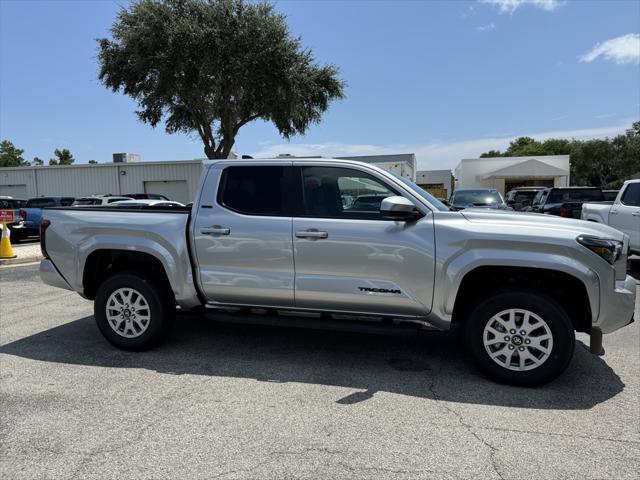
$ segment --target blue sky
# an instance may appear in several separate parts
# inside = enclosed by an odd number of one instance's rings
[[[332,104],[321,125],[313,126],[305,136],[283,141],[274,127],[261,121],[244,127],[236,140],[236,152],[267,156],[279,153],[335,155],[415,152],[421,169],[453,168],[461,158],[474,157],[491,148],[504,148],[511,138],[525,134],[540,138],[555,136],[585,138],[616,135],[640,117],[640,1],[481,0],[471,1],[280,1],[275,7],[287,15],[292,32],[302,37],[303,44],[312,48],[318,61],[337,64],[348,85],[345,100]],[[51,158],[54,148],[69,148],[79,162],[110,161],[112,152],[136,152],[146,160],[187,159],[204,157],[199,139],[183,135],[167,135],[162,127],[154,129],[137,121],[134,101],[101,87],[96,78],[96,38],[106,36],[119,7],[127,1],[36,1],[0,0],[0,136],[25,149],[25,157]]]

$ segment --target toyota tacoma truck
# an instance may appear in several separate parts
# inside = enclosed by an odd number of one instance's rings
[[[623,186],[612,203],[587,203],[583,204],[581,218],[585,220],[609,225],[629,235],[630,239],[630,248],[633,253],[640,254],[640,180],[630,180],[625,182]]]
[[[567,367],[573,355],[576,331],[590,334],[592,352],[602,354],[602,336],[632,323],[636,291],[635,279],[625,274],[629,236],[605,225],[533,214],[471,209],[453,211],[408,180],[368,164],[350,160],[308,159],[219,160],[206,163],[192,208],[155,208],[132,210],[116,206],[47,209],[41,228],[42,263],[39,270],[45,283],[75,291],[94,302],[95,322],[108,341],[125,350],[145,350],[165,339],[177,311],[242,309],[255,313],[255,308],[272,313],[341,321],[371,321],[459,331],[476,363],[491,379],[518,385],[537,385],[555,378]],[[349,202],[344,199],[376,196],[377,202]]]

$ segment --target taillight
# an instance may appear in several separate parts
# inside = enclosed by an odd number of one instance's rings
[[[49,258],[48,254],[46,250],[46,231],[49,226],[50,226],[51,222],[47,219],[43,219],[40,225],[40,241],[41,251],[44,258]]]
[[[25,210],[21,209],[19,211],[19,215],[21,219],[25,220],[27,216],[27,212]]]
[[[559,212],[561,217],[567,217],[568,215],[568,211],[566,207],[560,207],[560,211]]]

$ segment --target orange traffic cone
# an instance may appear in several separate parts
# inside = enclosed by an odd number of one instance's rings
[[[13,251],[10,240],[10,231],[6,224],[2,222],[2,233],[0,243],[0,259],[16,258],[16,256]]]

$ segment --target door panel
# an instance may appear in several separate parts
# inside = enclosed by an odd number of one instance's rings
[[[296,267],[295,294],[296,307],[376,313],[414,315],[423,315],[431,311],[434,271],[434,235],[432,214],[413,224],[380,220],[354,220],[293,218],[293,232],[314,229],[328,234],[326,239],[294,238],[295,263]]]
[[[374,173],[355,168],[318,166],[310,166],[299,166],[302,195],[302,208],[293,219],[295,270],[295,305],[302,308],[386,314],[424,315],[431,310],[434,272],[434,235],[433,216],[429,213],[417,222],[397,222],[382,219],[379,211],[380,203],[385,196],[403,194]]]
[[[283,166],[275,173],[263,165],[251,174],[234,175],[225,186],[233,193],[227,197],[230,206],[225,207],[213,195],[217,185],[226,178],[220,173],[228,164],[222,163],[214,166],[209,172],[194,224],[194,241],[201,286],[208,301],[215,303],[293,307],[294,303],[293,291],[294,283],[292,236],[292,220],[290,216],[276,216],[277,210],[284,208],[273,195],[278,188],[284,191]],[[235,206],[244,209],[261,208],[260,214],[250,215],[229,210]],[[231,168],[238,169],[251,167],[238,166]]]

